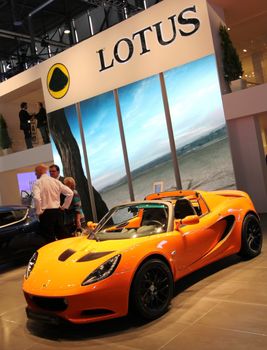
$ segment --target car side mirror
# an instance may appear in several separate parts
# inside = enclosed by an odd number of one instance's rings
[[[89,221],[88,223],[87,221],[87,226],[90,230],[94,230],[98,224],[93,222],[94,221]]]
[[[181,219],[181,224],[184,225],[188,225],[195,224],[199,223],[199,216],[197,215],[191,215],[189,216],[184,217],[186,218]]]
[[[199,219],[198,215],[189,215],[182,219],[175,220],[175,224],[174,226],[177,231],[179,231],[180,226],[183,225],[190,225],[199,223]]]

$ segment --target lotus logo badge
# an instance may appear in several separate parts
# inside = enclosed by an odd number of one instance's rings
[[[52,280],[48,280],[47,282],[42,284],[42,288],[47,288],[51,281]]]
[[[59,99],[65,96],[69,88],[70,83],[70,79],[68,70],[67,69],[63,64],[59,63],[57,63],[52,66],[49,70],[47,76],[47,85],[48,91],[51,96],[56,99]]]

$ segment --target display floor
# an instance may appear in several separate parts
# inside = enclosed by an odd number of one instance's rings
[[[25,313],[25,304],[21,288],[22,277],[26,267],[0,266],[0,350],[18,350],[81,349],[100,350],[104,349],[133,350],[160,349],[164,350],[189,349],[207,350],[232,349],[237,350],[242,349],[267,350],[267,216],[262,216],[262,221],[264,233],[264,241],[262,254],[253,260],[242,262],[238,256],[230,257],[194,273],[176,284],[176,294],[172,301],[172,306],[167,314],[159,319],[149,323],[142,323],[132,319],[124,318],[107,322],[88,325],[63,327],[45,326],[27,320]]]

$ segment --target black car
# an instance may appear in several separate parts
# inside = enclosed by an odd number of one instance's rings
[[[6,206],[0,206],[0,263],[8,261],[20,261],[29,259],[34,252],[36,250],[45,244],[44,238],[40,235],[39,221],[34,209],[23,205],[10,205]]]

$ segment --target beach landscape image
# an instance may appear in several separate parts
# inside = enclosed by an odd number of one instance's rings
[[[230,189],[235,188],[235,181],[233,168],[217,73],[215,57],[211,55],[164,72],[164,78],[170,111],[180,175],[183,189],[200,189],[205,190]],[[176,185],[159,76],[155,75],[119,88],[118,94],[135,199],[140,200],[153,191],[153,183],[162,181],[164,190],[175,189]],[[93,186],[99,191],[109,208],[119,203],[126,202],[130,199],[113,90],[80,102],[82,120],[89,166]],[[80,133],[78,126],[75,108],[71,106],[65,109],[66,117],[83,156]],[[54,156],[57,161],[59,156],[53,147]]]

